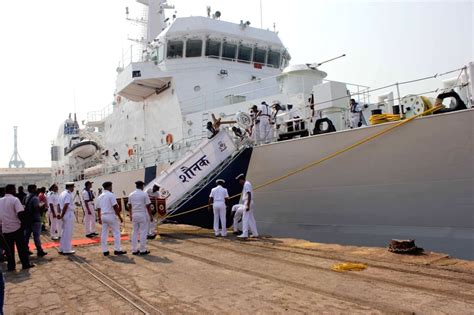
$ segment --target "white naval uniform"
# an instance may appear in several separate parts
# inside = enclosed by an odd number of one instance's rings
[[[73,233],[75,216],[74,213],[74,208],[73,195],[69,190],[65,190],[60,194],[59,199],[59,205],[62,212],[63,207],[64,209],[65,204],[68,204],[68,207],[62,219],[62,231],[59,250],[64,253],[68,253],[72,252],[72,237]]]
[[[225,237],[227,235],[226,220],[226,203],[225,205],[226,198],[229,198],[228,192],[226,188],[223,188],[220,184],[218,186],[212,189],[209,197],[213,197],[213,204],[214,222],[213,226],[214,230],[216,236],[221,235]],[[221,223],[221,229],[219,232],[219,218]]]
[[[111,192],[107,190],[103,190],[105,191],[99,196],[98,201],[98,206],[101,210],[102,231],[101,234],[101,244],[102,252],[107,252],[108,250],[107,242],[108,236],[108,228],[111,228],[114,239],[114,251],[121,251],[121,245],[120,224],[115,212],[114,207],[117,203],[116,196]]]
[[[84,218],[85,234],[88,235],[96,232],[96,219],[95,208],[94,204],[93,199],[94,196],[92,190],[91,192],[92,196],[92,200],[91,197],[88,191],[84,189],[82,193],[83,205],[84,214]],[[88,214],[87,206],[88,204],[91,214]]]
[[[152,219],[147,216],[148,224],[148,230],[147,235],[150,236],[155,236],[156,234],[156,230],[158,222],[154,215]],[[155,192],[153,192],[152,188],[151,188],[147,190],[147,192],[148,196],[152,198],[162,198],[162,196],[160,192],[159,191]]]
[[[234,232],[238,232],[238,223],[241,219],[245,210],[245,205],[241,204],[237,204],[232,207],[232,212],[236,212],[235,213],[233,217],[233,230]]]
[[[362,108],[359,104],[360,103],[356,103],[355,106],[350,105],[350,109],[351,115],[350,122],[351,128],[357,128],[360,126],[358,126],[360,121]]]
[[[48,207],[48,212],[49,218],[51,223],[50,232],[51,237],[55,239],[60,237],[62,233],[62,224],[61,220],[57,218],[57,214],[58,215],[61,214],[61,210],[59,207],[59,194],[55,192],[51,191],[48,195],[47,197]],[[53,214],[51,210],[50,205],[53,205],[54,211],[56,215],[56,216],[53,216]]]
[[[258,233],[256,223],[254,216],[254,196],[252,186],[250,182],[246,181],[244,184],[242,194],[242,201],[244,205],[242,224],[242,230],[243,232],[241,236],[244,237],[248,237],[249,227],[253,236],[257,237]],[[248,212],[246,209],[248,201],[248,194],[246,193],[250,193],[251,197],[250,206]]]
[[[269,105],[261,104],[259,110],[262,113],[257,117],[260,121],[259,126],[259,131],[260,139],[256,139],[261,143],[269,143],[273,136],[273,133],[272,126],[270,123],[270,109]]]
[[[256,115],[257,114],[252,111],[250,114],[251,118],[252,118],[253,124],[251,128],[251,139],[254,144],[257,144],[260,138],[260,130],[259,123],[257,123]]]
[[[131,243],[132,241],[132,251],[135,252],[138,250],[138,233],[140,236],[140,252],[144,253],[147,249],[146,248],[147,235],[150,217],[146,206],[151,204],[150,198],[147,193],[140,189],[136,189],[135,191],[130,194],[128,200],[128,204],[132,206],[132,219],[133,229]]]

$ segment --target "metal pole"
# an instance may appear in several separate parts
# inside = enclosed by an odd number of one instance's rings
[[[402,110],[400,101],[401,99],[399,85],[398,81],[396,84],[397,91],[397,95],[399,110],[400,119],[403,119],[403,115],[404,115]]]
[[[263,13],[262,0],[260,0],[260,13],[261,25],[262,30],[263,28]]]

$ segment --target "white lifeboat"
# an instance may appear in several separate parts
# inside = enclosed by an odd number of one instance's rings
[[[66,151],[66,155],[69,154],[76,158],[86,159],[91,157],[98,151],[99,147],[97,143],[91,140],[85,139],[84,139],[79,142],[75,144],[72,144]]]

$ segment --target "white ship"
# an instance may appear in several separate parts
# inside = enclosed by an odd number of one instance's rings
[[[213,219],[206,210],[193,210],[206,204],[209,191],[216,178],[224,178],[232,195],[241,191],[233,177],[244,172],[255,187],[256,217],[261,234],[303,238],[321,242],[362,245],[386,246],[392,238],[416,239],[417,244],[429,250],[445,252],[458,257],[474,259],[474,132],[473,85],[474,63],[438,76],[441,84],[435,94],[397,94],[399,83],[381,89],[327,80],[321,64],[290,65],[290,55],[275,32],[252,27],[245,20],[237,24],[221,21],[219,11],[205,17],[167,18],[165,12],[173,7],[164,0],[138,0],[148,8],[147,35],[129,64],[118,67],[114,102],[101,110],[89,114],[83,127],[69,117],[61,126],[51,151],[54,180],[59,183],[70,181],[83,182],[91,179],[97,184],[111,180],[117,197],[126,197],[134,188],[134,181],[140,179],[151,185],[158,183],[167,199],[167,213],[172,221],[210,227]],[[245,129],[251,129],[248,112],[251,105],[260,105],[262,101],[281,104],[285,109],[275,116],[270,143],[247,136]],[[445,109],[434,114],[435,96],[454,90],[457,99],[444,98]],[[222,124],[216,136],[208,140],[206,125],[217,120],[236,124]],[[359,113],[353,113],[348,103],[351,98],[357,100]],[[230,128],[238,125],[244,135],[242,140]]]

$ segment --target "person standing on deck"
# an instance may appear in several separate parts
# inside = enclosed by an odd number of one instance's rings
[[[360,105],[354,100],[356,99],[350,99],[350,107],[351,119],[350,117],[351,124],[351,128],[357,128],[362,126],[361,116],[362,114],[362,109]]]
[[[109,254],[107,243],[108,235],[108,228],[111,228],[114,239],[114,255],[122,255],[127,253],[121,249],[121,244],[120,223],[123,223],[123,219],[121,215],[116,196],[112,192],[112,182],[104,182],[102,185],[105,191],[101,194],[99,202],[99,223],[102,224],[101,240],[101,244],[102,250],[104,256],[108,256]],[[117,216],[120,222],[117,220]]]
[[[146,247],[148,228],[148,224],[149,220],[154,220],[151,211],[151,202],[147,193],[143,191],[144,185],[144,181],[135,181],[136,190],[129,195],[128,203],[130,214],[130,219],[133,224],[133,229],[131,243],[132,241],[132,255],[146,255],[150,253]],[[140,236],[140,248],[138,251],[138,233]]]
[[[268,104],[264,101],[261,104],[257,114],[257,118],[259,121],[259,129],[260,139],[256,139],[261,143],[269,143],[273,135],[272,127],[270,123],[270,116],[271,118],[270,108]]]
[[[96,232],[96,219],[94,201],[95,197],[92,190],[92,186],[93,182],[89,181],[85,181],[85,187],[82,193],[82,198],[84,202],[83,205],[84,209],[84,222],[86,237],[91,238],[98,235]]]
[[[258,237],[258,233],[256,223],[254,216],[254,196],[252,186],[250,182],[246,180],[244,174],[239,174],[236,178],[243,187],[242,196],[242,200],[244,207],[242,223],[242,234],[237,237],[242,238],[246,238],[249,236],[248,232],[250,228],[252,235],[252,237]]]
[[[62,232],[60,242],[59,254],[68,255],[76,253],[72,249],[72,238],[73,234],[75,217],[74,210],[73,193],[75,186],[73,182],[69,182],[65,184],[65,190],[60,194],[59,199],[59,206],[62,212],[58,215],[58,219],[62,220]]]
[[[225,237],[227,235],[226,218],[226,204],[229,198],[229,195],[227,189],[223,187],[225,181],[219,178],[216,182],[217,186],[211,190],[209,198],[209,210],[211,207],[211,203],[213,208],[214,216],[214,222],[213,226],[215,235],[216,237],[221,236]],[[221,224],[221,229],[219,233],[219,220]]]

